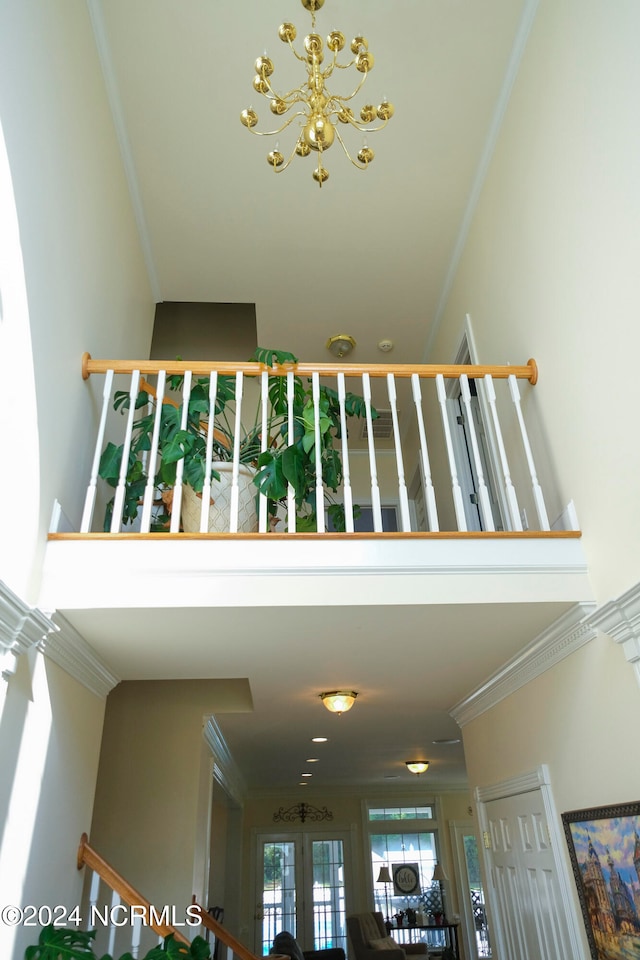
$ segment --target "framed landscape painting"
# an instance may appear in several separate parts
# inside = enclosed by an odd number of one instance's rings
[[[621,805],[573,811],[561,814],[587,934],[593,960],[627,960],[640,956],[640,801]]]

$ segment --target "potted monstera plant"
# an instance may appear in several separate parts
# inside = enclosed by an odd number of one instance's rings
[[[344,507],[334,499],[344,476],[340,451],[334,442],[342,436],[338,393],[327,385],[320,385],[319,409],[320,443],[316,450],[315,417],[311,379],[294,376],[294,436],[290,443],[286,377],[271,375],[269,379],[266,451],[262,449],[262,411],[259,397],[252,416],[243,409],[239,454],[242,481],[250,490],[253,503],[259,492],[267,497],[269,515],[275,522],[286,503],[289,483],[295,492],[297,531],[316,530],[316,457],[320,458],[329,516],[335,530],[345,530]],[[205,481],[209,407],[209,376],[193,380],[189,398],[186,426],[182,426],[183,407],[174,399],[162,403],[157,468],[153,480],[157,493],[153,530],[168,528],[179,461],[183,461],[183,497],[189,504],[194,494],[201,497]],[[153,387],[144,380],[135,402],[139,414],[134,421],[126,480],[123,520],[132,523],[138,515],[148,480],[145,465],[145,453],[151,450],[156,407]],[[220,498],[224,473],[228,473],[235,451],[235,376],[218,374],[214,416],[211,500]],[[100,459],[99,474],[113,488],[118,485],[124,445],[107,444]],[[288,351],[258,348],[250,359],[269,366],[297,364],[297,357]],[[363,397],[347,392],[344,406],[348,417],[363,417],[367,414]],[[129,411],[130,393],[120,390],[114,394],[114,409],[123,413]],[[169,389],[177,396],[183,385],[183,376],[175,375],[167,379]],[[104,530],[110,530],[114,497],[107,503]],[[252,529],[257,529],[254,507]],[[200,505],[195,508],[199,523]]]
[[[58,928],[51,924],[41,929],[37,944],[27,947],[23,960],[98,960],[93,948],[96,931],[85,931],[73,928]],[[175,940],[174,935],[171,934],[164,939],[163,944],[152,947],[142,960],[209,960],[211,954],[209,946],[203,938],[198,936],[189,944]],[[119,960],[133,960],[132,954],[128,952],[120,956]],[[110,956],[105,954],[99,960],[115,960]]]

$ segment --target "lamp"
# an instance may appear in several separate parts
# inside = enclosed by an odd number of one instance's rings
[[[321,69],[324,58],[323,39],[316,31],[316,13],[324,4],[324,0],[301,0],[302,6],[311,13],[311,31],[303,40],[303,53],[298,53],[293,44],[297,35],[295,26],[289,22],[282,23],[277,34],[281,41],[288,44],[294,56],[305,64],[307,75],[301,84],[285,93],[277,93],[270,82],[275,66],[266,53],[256,59],[253,89],[267,99],[272,114],[284,120],[276,130],[257,131],[258,115],[251,106],[242,111],[240,117],[242,124],[253,133],[264,136],[278,135],[299,118],[300,132],[288,159],[280,152],[278,142],[266,158],[276,174],[286,169],[295,155],[306,158],[312,150],[318,153],[318,165],[312,175],[321,188],[330,175],[323,165],[323,154],[337,139],[349,161],[359,169],[366,169],[375,156],[365,139],[355,158],[350,154],[337,124],[353,127],[362,134],[376,132],[385,126],[394,113],[393,104],[384,97],[378,105],[367,104],[361,108],[358,120],[349,104],[360,91],[374,62],[366,37],[358,36],[351,41],[350,48],[353,58],[345,63],[338,63],[338,55],[345,47],[345,36],[335,29],[327,36],[328,65]],[[338,70],[344,70],[353,66],[361,76],[352,92],[342,95],[329,92],[325,82]],[[379,125],[371,126],[378,119]]]
[[[326,348],[335,356],[340,359],[349,353],[356,346],[356,342],[354,338],[347,334],[342,334],[330,337],[326,343]]]
[[[443,914],[443,919],[446,918],[445,902],[444,895],[443,882],[448,881],[448,877],[439,862],[436,862],[432,878],[432,882],[434,881],[438,882]]]
[[[386,916],[386,920],[389,921],[389,904],[388,887],[387,885],[393,882],[388,866],[384,864],[381,868],[376,882],[385,884],[385,896]]]
[[[322,693],[321,692],[320,697],[323,703],[328,710],[339,715],[351,709],[358,695],[356,691],[340,690]]]
[[[419,775],[427,771],[430,761],[424,760],[415,760],[411,761],[405,761],[406,765],[410,772]]]

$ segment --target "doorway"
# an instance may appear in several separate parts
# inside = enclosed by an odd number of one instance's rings
[[[473,379],[468,379],[469,397],[464,401],[460,380],[452,379],[447,382],[447,402],[446,406],[458,478],[461,487],[466,524],[469,531],[500,530],[505,529],[499,501],[499,491],[491,448],[491,439],[477,382]],[[468,336],[466,331],[454,360],[455,364],[468,365],[476,362],[471,353]]]
[[[543,957],[547,960],[562,960],[583,955],[565,864],[560,852],[564,839],[559,829],[552,797],[548,768],[544,764],[533,772],[490,787],[476,789],[479,816],[484,838],[485,875],[493,879],[489,893],[489,910],[494,951],[498,957],[519,960]]]
[[[347,832],[333,831],[329,833],[314,833],[260,834],[257,839],[257,903],[255,941],[255,951],[260,957],[268,954],[277,933],[287,930],[296,938],[302,949],[315,950],[338,946],[347,949],[345,889],[352,888],[349,875],[349,838]]]

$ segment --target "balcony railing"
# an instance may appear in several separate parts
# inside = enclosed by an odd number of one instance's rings
[[[549,533],[550,524],[524,416],[519,381],[535,385],[538,371],[533,359],[523,366],[298,364],[269,367],[259,363],[123,361],[94,360],[87,354],[83,359],[83,377],[104,375],[101,413],[80,532],[169,536],[288,536],[298,533],[330,536],[367,534],[400,536],[484,533]],[[215,521],[210,518],[211,505],[222,509]]]

